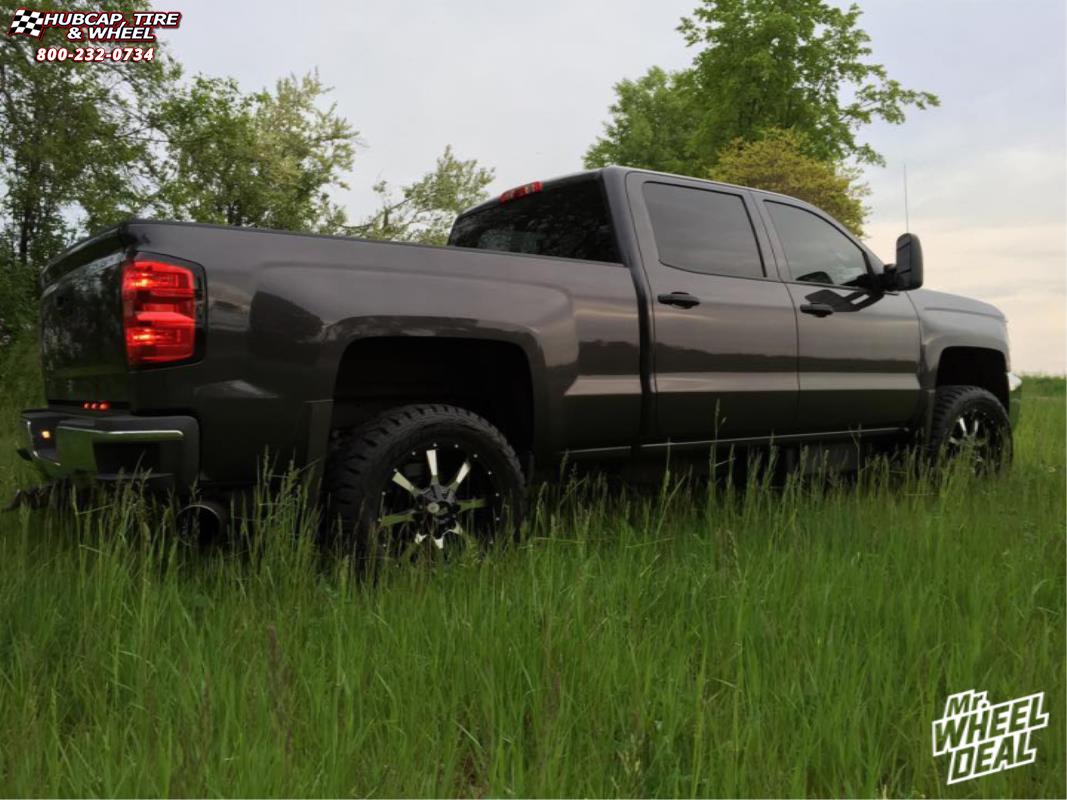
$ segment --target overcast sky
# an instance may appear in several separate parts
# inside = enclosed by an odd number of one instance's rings
[[[247,91],[270,86],[279,77],[318,68],[342,114],[360,131],[362,141],[349,191],[339,197],[354,220],[374,210],[371,185],[381,177],[400,185],[425,173],[447,144],[497,171],[492,191],[580,169],[582,153],[601,132],[617,79],[640,76],[651,65],[680,69],[693,57],[674,29],[680,17],[693,9],[696,0],[545,0],[529,3],[448,0],[417,2],[229,2],[188,0],[174,6],[184,13],[181,27],[162,36],[190,72],[235,76]],[[1065,372],[1065,191],[1065,14],[1062,0],[863,0],[861,26],[871,35],[875,58],[908,87],[938,92],[942,108],[913,113],[903,126],[873,124],[861,135],[886,157],[887,166],[865,172],[871,188],[868,242],[885,261],[892,261],[895,237],[904,230],[903,165],[907,165],[911,230],[922,237],[928,287],[971,295],[998,305],[1008,315],[1016,371]]]

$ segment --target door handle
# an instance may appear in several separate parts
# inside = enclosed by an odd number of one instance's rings
[[[813,315],[817,317],[824,317],[834,313],[834,308],[827,303],[818,303],[802,304],[800,307],[800,312]]]
[[[657,301],[663,304],[674,306],[686,309],[699,305],[700,301],[692,294],[685,292],[672,292],[657,295]]]

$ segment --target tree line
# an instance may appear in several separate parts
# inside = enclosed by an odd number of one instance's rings
[[[317,72],[283,78],[270,88],[245,93],[230,77],[188,76],[166,50],[151,62],[93,64],[34,61],[42,40],[7,35],[0,46],[0,338],[33,319],[37,270],[75,238],[134,215],[443,244],[454,215],[484,199],[494,171],[473,160],[460,159],[449,146],[422,178],[406,186],[374,185],[380,207],[365,219],[351,221],[336,198],[356,164],[360,134],[335,106]],[[673,73],[653,66],[642,77],[619,81],[604,132],[583,155],[586,167],[624,164],[782,191],[820,205],[859,234],[866,214],[860,168],[883,160],[858,134],[874,119],[902,123],[906,109],[937,106],[935,94],[905,88],[873,60],[869,37],[859,25],[859,7],[840,8],[824,0],[705,0],[677,26],[685,45],[695,51],[690,67]],[[75,2],[69,10],[89,10],[90,3]],[[134,10],[134,4],[123,1],[115,10]]]
[[[862,205],[868,189],[860,180],[862,165],[885,165],[881,155],[858,138],[862,128],[877,119],[894,124],[902,123],[909,106],[922,110],[940,104],[936,94],[906,88],[888,75],[885,66],[873,61],[869,35],[858,25],[862,10],[855,4],[843,9],[824,0],[703,0],[690,17],[683,18],[677,28],[687,46],[695,51],[690,67],[672,73],[655,66],[639,78],[619,81],[605,132],[585,153],[585,165],[595,167],[617,163],[753,186],[796,196],[822,207],[859,235],[868,210]]]

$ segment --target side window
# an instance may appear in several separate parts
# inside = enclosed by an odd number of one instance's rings
[[[856,287],[867,274],[867,263],[863,253],[858,246],[831,224],[805,209],[772,201],[765,201],[785,254],[792,277],[795,281]]]
[[[643,194],[651,219],[655,241],[660,261],[666,265],[701,273],[747,277],[764,277],[764,270],[753,227],[742,197],[735,194],[650,182],[644,184]]]

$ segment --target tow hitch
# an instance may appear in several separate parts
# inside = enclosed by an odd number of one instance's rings
[[[40,485],[17,490],[11,500],[3,510],[12,511],[22,507],[27,507],[33,510],[45,508],[55,508],[58,500],[64,496],[69,487],[66,481],[55,481]]]

